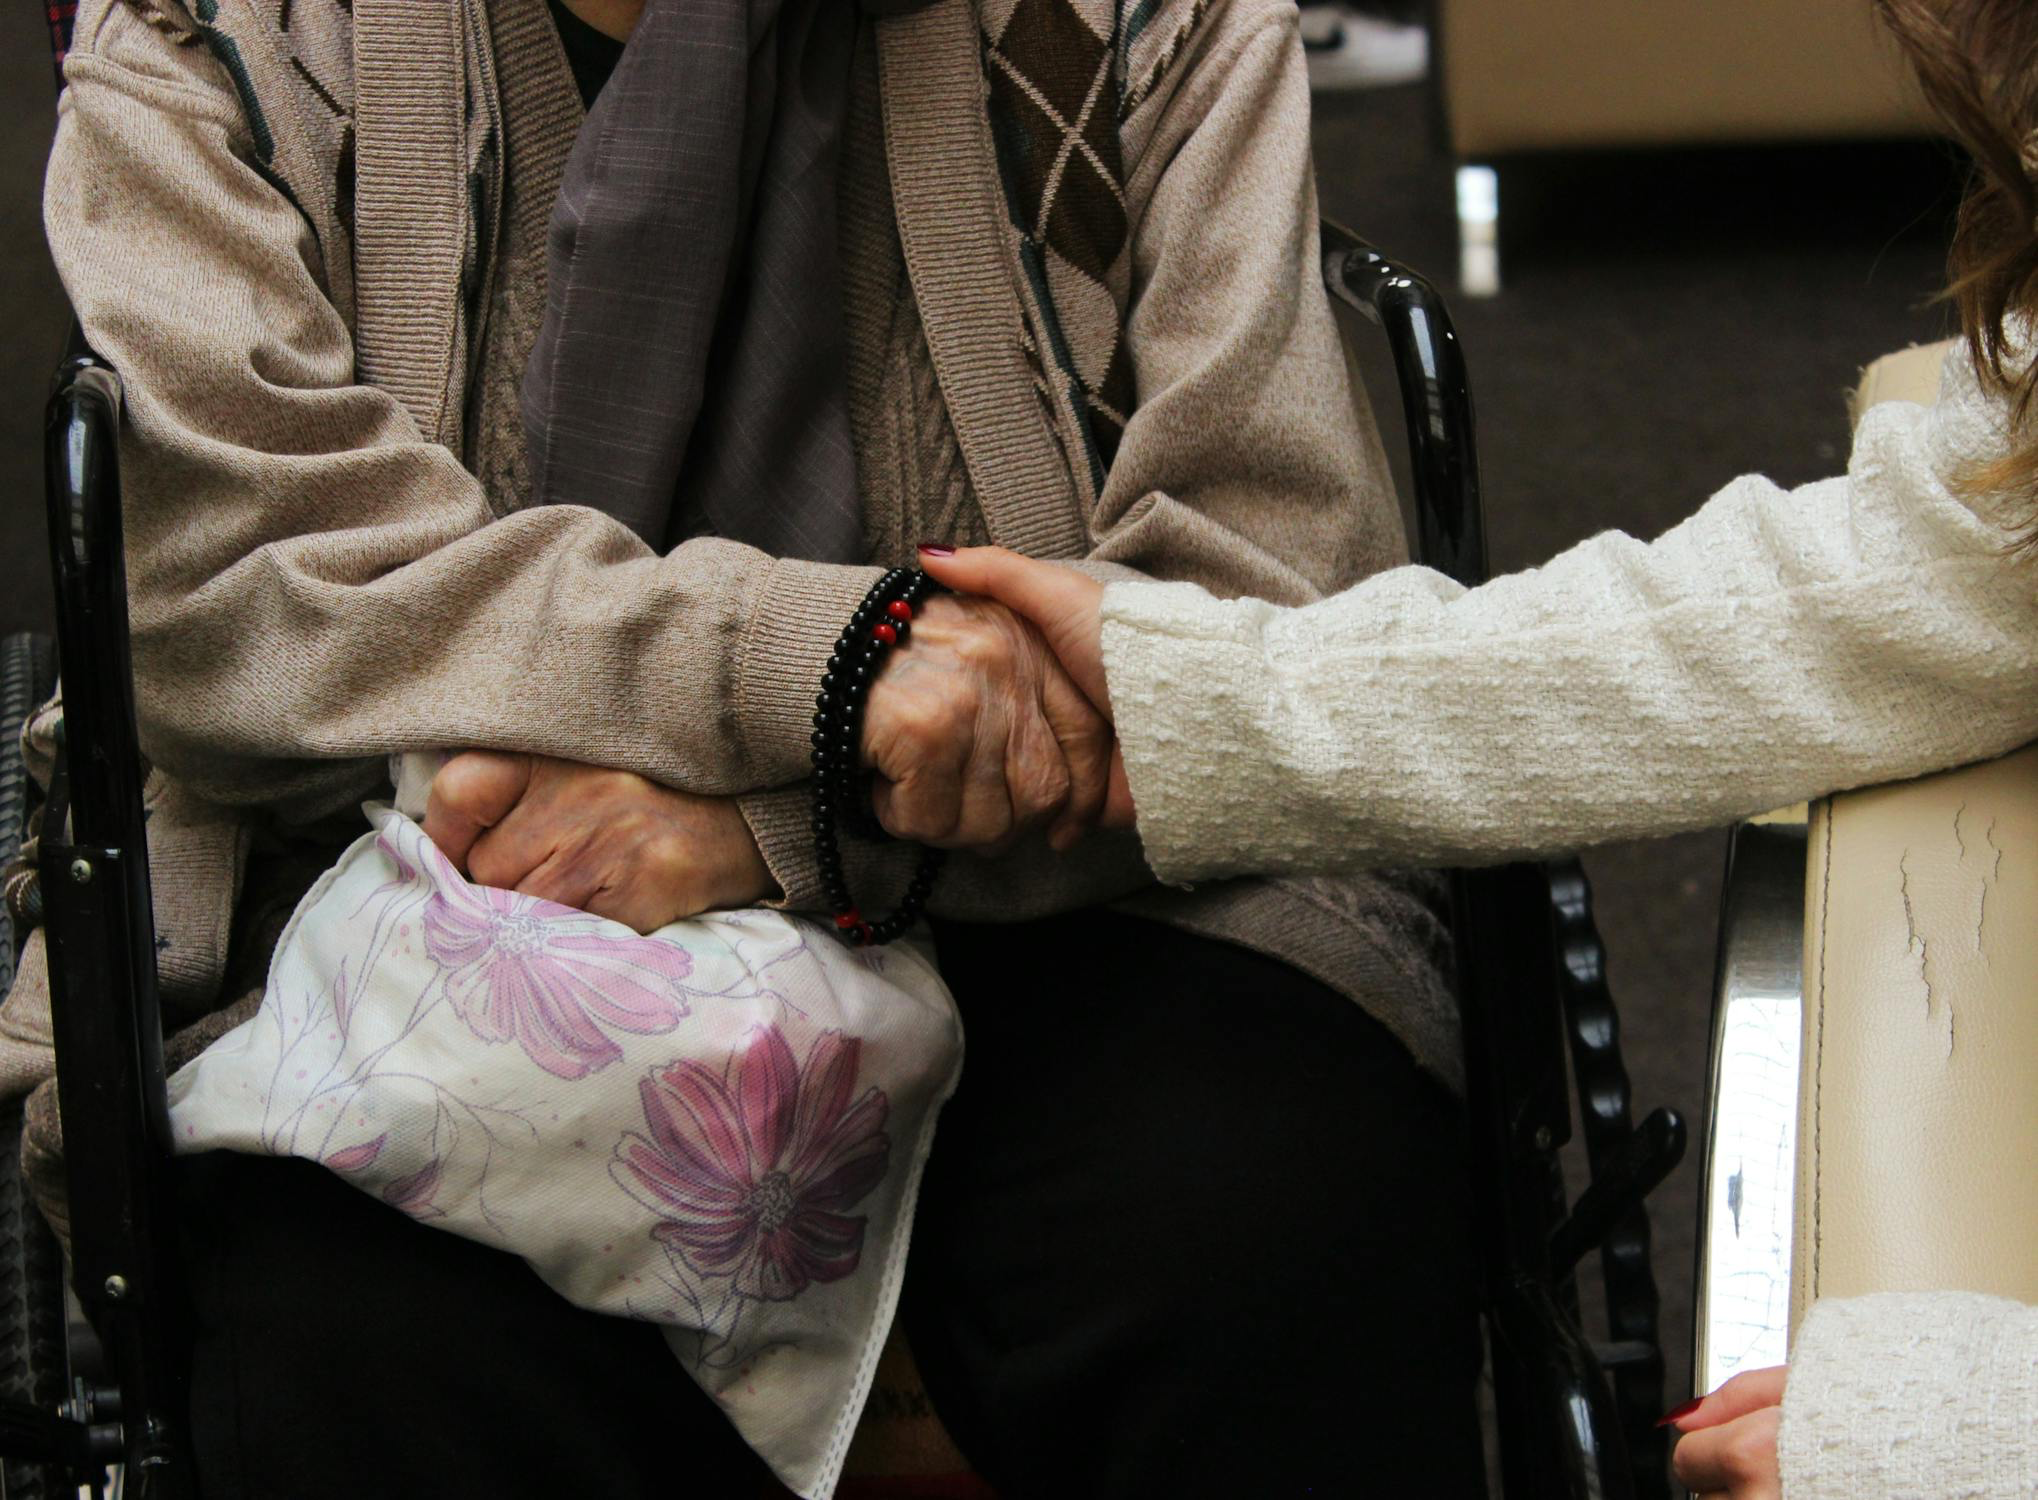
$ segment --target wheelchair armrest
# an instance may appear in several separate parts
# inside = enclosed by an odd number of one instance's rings
[[[2038,948],[2038,745],[1998,759],[1910,781],[1835,795],[1813,808],[1805,913],[1805,1065],[1800,1093],[1793,1324],[1814,1299],[1884,1291],[1965,1290],[2038,1303],[2038,1171],[2038,1007],[2031,1002]]]
[[[1700,1238],[1695,1377],[1705,1390],[1740,1369],[1783,1362],[1790,1332],[1816,1298],[1905,1290],[1972,1290],[2038,1303],[2038,1174],[2038,1011],[2029,1002],[2038,960],[2038,869],[2022,853],[2038,847],[2038,745],[1999,759],[1901,783],[1848,792],[1735,829],[1724,904]]]
[[[2000,1195],[1975,1179],[1975,1163],[2016,1159],[2006,1144],[1968,1155],[1946,1145],[1945,1132],[1968,1132],[1968,1144],[2038,1126],[2014,1105],[1993,1125],[1980,1112],[2031,1093],[2038,1076],[2038,1026],[1997,1036],[1990,1059],[1954,1058],[1955,1014],[1996,1025],[2008,1014],[1985,986],[1943,967],[1964,949],[1975,955],[2004,941],[2005,897],[1967,865],[1966,833],[1986,842],[1986,818],[2001,819],[2012,802],[2019,757],[1888,787],[1846,793],[1735,829],[1722,915],[1700,1233],[1694,1375],[1705,1391],[1739,1368],[1781,1362],[1790,1330],[1814,1297],[1902,1287],[2019,1287],[2028,1301],[2038,1289],[2029,1271],[2003,1278],[1991,1234],[2027,1240],[2038,1227],[2038,1189]],[[1935,401],[1948,343],[1907,348],[1869,364],[1849,406],[1854,420],[1882,400]],[[1974,903],[1974,931],[1922,932],[1917,923],[1953,887]],[[1936,988],[1948,1028],[1936,1043],[1925,1035]],[[2018,951],[1997,968],[2022,980],[2038,955]],[[1972,1217],[1976,1194],[1991,1195],[1986,1225]]]
[[[1695,1388],[1708,1392],[1737,1370],[1782,1363],[1788,1332],[1801,1040],[1807,810],[1801,806],[1741,824],[1733,832],[1723,899],[1702,1166],[1693,1363]]]

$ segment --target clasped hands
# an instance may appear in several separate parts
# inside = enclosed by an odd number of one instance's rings
[[[906,647],[891,652],[866,701],[860,751],[872,778],[873,808],[881,824],[895,836],[937,846],[999,853],[1034,835],[1066,850],[1103,819],[1114,794],[1114,738],[1097,700],[1060,665],[1041,631],[1011,609],[990,599],[943,594],[923,604]],[[750,906],[777,895],[777,887],[735,798],[689,794],[627,772],[527,754],[472,750],[450,759],[433,784],[424,830],[470,879],[596,913],[646,932],[706,910]],[[1120,779],[1114,796],[1129,810]]]

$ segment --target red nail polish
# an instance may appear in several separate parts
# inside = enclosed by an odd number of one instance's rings
[[[1655,1426],[1659,1428],[1670,1426],[1697,1411],[1703,1403],[1703,1397],[1693,1399],[1673,1409],[1658,1419]]]
[[[946,557],[954,555],[956,549],[951,545],[940,543],[923,541],[918,544],[917,550],[922,553],[938,557]]]

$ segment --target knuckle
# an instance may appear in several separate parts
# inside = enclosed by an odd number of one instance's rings
[[[1697,1489],[1701,1480],[1694,1463],[1687,1455],[1687,1444],[1681,1441],[1672,1453],[1672,1472],[1678,1483],[1688,1489]]]
[[[1001,668],[1010,656],[1009,644],[1001,633],[979,628],[963,634],[956,643],[955,650],[964,665],[979,672],[992,672]]]
[[[953,706],[948,700],[924,695],[910,702],[899,717],[898,726],[900,737],[919,751],[941,747],[950,737],[949,733],[955,717]]]
[[[895,792],[878,807],[880,823],[897,838],[923,841],[937,835],[936,822],[924,798],[908,792]]]
[[[1068,803],[1072,786],[1066,767],[1055,766],[1042,769],[1028,778],[1023,786],[1016,789],[1015,802],[1017,811],[1029,822],[1059,813]]]
[[[430,801],[448,811],[462,813],[470,812],[479,803],[482,782],[487,773],[485,764],[476,756],[464,753],[447,762],[432,780]]]
[[[693,862],[683,841],[673,836],[662,836],[648,841],[641,864],[644,875],[654,888],[676,888],[685,882],[691,871]]]
[[[1759,1428],[1746,1424],[1730,1434],[1722,1448],[1721,1460],[1730,1473],[1739,1478],[1756,1478],[1762,1473],[1770,1450],[1764,1434]]]

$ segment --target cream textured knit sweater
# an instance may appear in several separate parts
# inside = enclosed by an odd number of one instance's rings
[[[1957,356],[1936,407],[1887,402],[1863,418],[1847,476],[1785,491],[1756,476],[1739,479],[1654,543],[1603,533],[1542,566],[1468,591],[1423,567],[1396,568],[1306,609],[1218,599],[1182,584],[1115,584],[1105,594],[1102,648],[1148,863],[1164,881],[1181,882],[1237,871],[1316,871],[1398,863],[1485,863],[1709,826],[1841,788],[1901,778],[1993,756],[2038,738],[2038,571],[2004,556],[2014,537],[2002,520],[1949,485],[1962,466],[2002,450],[2004,414]]]
[[[1822,1303],[1811,1311],[1796,1337],[1779,1441],[1785,1500],[1895,1500],[2027,1500],[2038,1495],[2038,1309],[1971,1293],[1884,1293]]]
[[[1116,584],[1105,592],[1103,641],[1109,686],[1148,859],[1164,880],[1182,881],[1237,870],[1328,870],[1383,861],[1478,863],[1706,826],[1843,787],[1900,778],[1997,755],[2038,737],[2038,570],[2004,556],[2013,536],[1998,517],[1948,484],[1968,463],[2003,451],[2005,414],[1956,353],[1938,405],[1880,404],[1863,418],[1847,476],[1790,491],[1744,477],[1652,545],[1607,533],[1534,570],[1467,591],[1420,567],[1395,570],[1303,610],[1216,599],[1186,585]],[[2038,1495],[2038,1310],[1972,1294],[1890,1294],[1819,1304],[1794,1345],[1780,1447],[1786,1500],[2027,1500]]]

